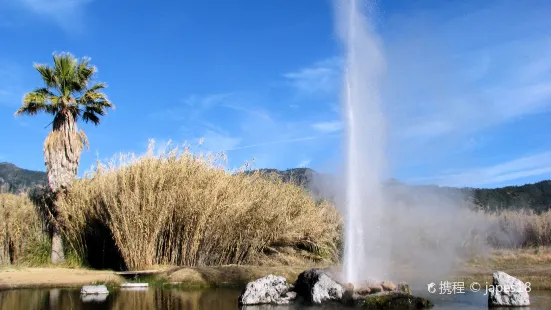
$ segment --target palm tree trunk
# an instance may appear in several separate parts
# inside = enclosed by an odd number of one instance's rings
[[[48,179],[50,188],[55,197],[51,207],[54,218],[54,222],[52,226],[52,244],[51,263],[56,264],[65,261],[63,242],[61,231],[63,224],[63,218],[59,214],[58,202],[60,197],[66,193],[70,185],[76,176],[81,152],[84,145],[84,139],[81,133],[77,132],[77,127],[73,116],[69,110],[62,110],[55,116],[53,124],[53,130],[48,136],[44,145],[45,162],[48,174]]]
[[[51,259],[51,263],[56,264],[63,263],[65,260],[63,241],[61,233],[57,225],[53,225],[52,234],[52,244]]]

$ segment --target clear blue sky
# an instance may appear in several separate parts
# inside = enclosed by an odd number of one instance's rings
[[[83,154],[80,175],[98,159],[107,159],[120,152],[144,153],[151,137],[162,147],[170,138],[176,145],[186,141],[195,146],[202,136],[205,142],[198,150],[227,151],[230,169],[254,158],[256,168],[270,167],[282,169],[305,166],[324,171],[335,171],[340,163],[341,131],[339,93],[341,78],[341,49],[334,28],[332,2],[328,0],[276,1],[240,0],[216,1],[0,0],[0,131],[2,135],[0,159],[28,169],[44,170],[42,144],[48,132],[49,116],[14,118],[24,93],[43,84],[32,66],[34,62],[51,64],[53,51],[68,51],[78,57],[89,56],[99,69],[98,80],[108,83],[107,95],[116,106],[97,127],[82,125],[90,140],[90,151]],[[488,187],[531,182],[551,178],[551,12],[551,1],[423,1],[402,1],[378,1],[376,25],[383,44],[387,69],[382,94],[388,125],[388,160],[393,177],[413,183],[434,183],[443,185]]]

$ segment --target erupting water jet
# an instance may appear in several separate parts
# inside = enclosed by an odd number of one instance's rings
[[[383,206],[382,179],[385,167],[384,150],[384,118],[382,114],[379,90],[379,81],[384,69],[384,62],[379,43],[369,19],[363,13],[358,0],[341,0],[338,6],[338,24],[341,39],[345,45],[346,55],[344,89],[342,101],[346,126],[346,188],[344,281],[357,284],[371,280],[382,280],[388,276],[386,264],[389,256],[389,240],[385,240],[383,221],[384,211]],[[374,9],[374,3],[368,2],[368,8]]]

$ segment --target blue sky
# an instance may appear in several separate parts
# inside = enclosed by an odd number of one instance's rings
[[[120,152],[144,153],[151,137],[158,145],[190,143],[194,147],[202,137],[205,143],[193,149],[204,151],[226,151],[231,169],[253,159],[257,168],[269,167],[283,169],[304,166],[327,172],[336,171],[341,163],[342,129],[339,100],[342,52],[334,27],[332,2],[328,0],[280,1],[166,1],[48,0],[0,0],[0,37],[4,47],[0,51],[0,129],[3,138],[0,159],[28,169],[44,170],[42,144],[48,132],[49,116],[15,118],[13,114],[21,103],[22,94],[42,84],[33,66],[34,62],[51,64],[52,52],[69,51],[78,57],[89,56],[98,68],[98,80],[108,83],[107,95],[117,107],[103,119],[101,126],[81,125],[90,140],[90,151],[83,153],[80,174],[88,169],[96,159],[107,159]],[[393,177],[412,183],[433,183],[443,185],[489,187],[532,182],[551,178],[551,56],[551,4],[547,1],[408,1],[378,1],[375,23],[383,45],[386,71],[381,92],[388,128],[388,162]]]

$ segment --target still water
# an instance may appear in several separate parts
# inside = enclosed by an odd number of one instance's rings
[[[221,310],[238,309],[237,301],[240,291],[228,289],[191,290],[150,288],[142,291],[132,291],[118,290],[110,292],[103,301],[96,296],[82,299],[79,290],[69,289],[29,289],[0,291],[0,310],[59,310],[112,309],[148,309],[171,310],[186,309],[195,310],[199,309],[214,310]],[[481,293],[466,293],[451,295],[423,295],[435,303],[434,310],[445,309],[460,309],[464,310],[477,309],[487,309],[487,298]],[[551,291],[532,291],[531,296],[532,306],[524,310],[546,310],[551,309]],[[291,306],[250,306],[243,308],[249,310],[258,310],[315,309],[315,307],[308,307],[301,305]],[[324,306],[323,309],[348,309],[341,306]]]

